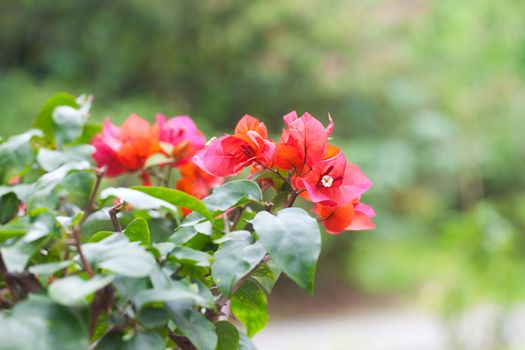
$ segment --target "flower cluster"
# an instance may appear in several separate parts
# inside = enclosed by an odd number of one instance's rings
[[[180,177],[176,184],[177,189],[187,192],[200,199],[207,195],[210,189],[222,183],[222,178],[205,173],[189,160],[205,146],[206,139],[203,133],[199,131],[191,118],[187,116],[179,116],[168,119],[163,115],[158,114],[153,125],[137,115],[133,114],[119,127],[113,124],[107,118],[104,123],[102,131],[93,138],[92,144],[95,148],[94,158],[99,167],[106,166],[105,176],[112,177],[128,172],[135,172],[140,171],[144,184],[150,184],[150,179],[146,161],[151,157],[157,155],[161,156],[161,164],[155,164],[163,167],[174,166],[180,169]]]
[[[321,218],[328,232],[335,234],[345,230],[363,230],[375,228],[371,218],[376,215],[371,207],[360,202],[360,196],[371,187],[372,183],[357,166],[349,162],[341,150],[328,142],[334,127],[331,117],[327,128],[308,112],[299,117],[296,112],[292,112],[283,117],[286,127],[283,131],[278,144],[269,139],[266,126],[254,117],[246,115],[238,122],[233,135],[226,135],[212,140],[207,147],[198,152],[193,158],[195,164],[212,176],[224,177],[238,174],[243,168],[251,166],[253,172],[266,172],[272,175],[277,175],[292,191],[292,203],[298,195],[314,203],[314,210]],[[274,181],[263,176],[257,178],[261,181],[275,185]]]

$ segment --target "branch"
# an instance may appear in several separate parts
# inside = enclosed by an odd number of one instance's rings
[[[120,212],[120,211],[124,205],[124,202],[122,202],[114,206],[110,209],[109,210],[109,215],[110,217],[115,230],[115,231],[120,232],[122,232],[122,228],[119,221],[117,217],[117,213]]]
[[[80,229],[80,225],[78,224],[73,227],[72,232],[74,239],[74,243],[76,247],[78,253],[84,267],[89,277],[93,277],[94,273],[92,268],[87,260],[84,255],[83,252],[81,245]]]
[[[172,331],[168,331],[168,335],[171,340],[182,350],[197,350],[194,346],[189,340],[188,338],[174,334]]]
[[[86,206],[84,211],[85,213],[84,217],[82,218],[81,223],[83,223],[83,222],[88,215],[95,209],[94,203],[96,198],[96,195],[100,186],[101,181],[108,167],[104,166],[102,167],[97,169],[95,175],[96,173],[96,179],[95,184],[92,190]]]

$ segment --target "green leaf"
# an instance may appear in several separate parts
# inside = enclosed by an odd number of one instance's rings
[[[110,236],[114,234],[114,232],[110,231],[98,231],[100,232],[96,232],[94,235],[89,238],[88,243],[94,243],[99,242]]]
[[[20,202],[18,198],[14,193],[10,192],[0,197],[0,224],[4,225],[14,218],[18,211]]]
[[[52,171],[69,162],[87,161],[91,160],[91,156],[95,149],[92,145],[77,145],[79,146],[69,147],[62,150],[52,150],[44,148],[40,148],[37,157],[37,161],[41,168],[48,172]]]
[[[0,144],[0,173],[4,173],[4,177],[8,178],[19,173],[23,169],[29,167],[34,157],[33,151],[31,145],[31,139],[36,136],[44,136],[40,130],[32,129],[24,133],[9,138],[4,143]]]
[[[29,267],[29,272],[34,274],[37,275],[51,275],[58,271],[59,271],[70,266],[75,263],[73,260],[64,260],[64,261],[45,263]]]
[[[52,118],[55,125],[54,133],[57,144],[60,145],[68,144],[77,139],[82,135],[85,123],[86,123],[90,106],[89,102],[81,105],[79,109],[71,106],[56,106],[52,113]]]
[[[56,127],[56,125],[53,119],[53,112],[57,106],[69,106],[77,109],[79,105],[76,101],[76,97],[66,93],[57,93],[45,102],[40,111],[39,114],[33,124],[34,127],[39,129],[43,131],[43,132],[49,140],[53,139]]]
[[[264,328],[268,322],[269,318],[268,313],[268,306],[266,294],[262,291],[257,283],[248,278],[234,294],[231,299],[231,309],[236,318],[244,324],[246,328],[247,334],[251,337]]]
[[[172,163],[174,160],[174,158],[168,157],[165,154],[161,153],[155,153],[147,158],[144,165],[144,168],[146,168]]]
[[[56,187],[62,183],[64,179],[71,171],[86,170],[90,168],[90,164],[86,161],[82,161],[80,162],[66,163],[55,170],[44,175],[36,181],[33,191],[28,201],[28,211],[30,212],[35,209],[40,208],[48,208],[46,207],[54,208],[57,200],[52,194]]]
[[[143,192],[138,190],[120,187],[121,188],[114,188],[110,187],[103,190],[100,195],[101,199],[105,199],[112,196],[120,199],[127,203],[131,204],[135,209],[143,210],[158,209],[162,207],[166,208],[173,212],[177,211],[176,207],[168,202],[154,197]]]
[[[172,204],[172,205],[185,208],[190,209],[195,212],[200,214],[209,219],[213,218],[210,213],[207,207],[198,199],[184,192],[178,190],[161,187],[138,186],[134,186],[132,189],[143,192],[151,196]]]
[[[211,260],[212,262],[214,257],[204,252],[185,247],[176,247],[170,254],[183,263],[197,266],[206,267],[210,266]]]
[[[70,276],[54,281],[50,286],[48,290],[49,296],[55,301],[60,304],[68,306],[74,306],[83,305],[87,296],[106,286],[113,280],[114,276],[99,276],[97,275],[88,280],[85,280],[77,276]]]
[[[125,234],[131,242],[140,242],[141,244],[146,246],[150,244],[150,233],[147,221],[143,218],[140,217],[135,219],[130,223],[129,223],[124,232]]]
[[[112,272],[124,276],[138,278],[148,276],[156,265],[154,257],[136,242],[129,242],[126,236],[116,233],[99,242],[93,243],[87,243],[82,245],[83,252],[87,259],[92,265]]]
[[[212,211],[218,210],[223,211],[228,209],[237,205],[241,205],[249,201],[262,201],[262,193],[260,188],[255,182],[248,180],[235,180],[226,183],[223,185],[214,189],[211,195],[203,199],[203,203]]]
[[[26,234],[30,230],[31,226],[26,217],[24,218],[16,218],[9,223],[5,225],[0,226],[0,242],[16,236],[22,236]]]
[[[317,221],[308,215],[304,209],[298,208],[287,208],[280,211],[275,215],[265,211],[259,212],[251,222],[261,242],[273,261],[293,280],[300,286],[310,292],[314,291],[313,290],[315,270],[321,247],[321,240],[320,233]]]
[[[88,349],[88,329],[77,313],[72,309],[54,303],[48,298],[41,296],[30,295],[29,299],[21,302],[15,306],[12,310],[0,314],[0,349],[5,350],[21,350],[25,349],[54,350]]]
[[[282,271],[271,259],[266,263],[261,265],[251,276],[259,283],[266,293],[270,294],[272,290],[280,275]]]
[[[218,340],[216,350],[237,350],[239,347],[239,332],[235,326],[230,323],[226,321],[220,321],[215,324],[217,336],[218,336]]]
[[[166,342],[163,337],[159,334],[154,332],[148,332],[140,331],[135,333],[132,339],[128,343],[127,341],[123,350],[164,350],[165,348]]]
[[[159,328],[163,326],[167,323],[170,318],[168,313],[165,308],[151,307],[147,307],[140,310],[138,317],[139,322],[146,328],[149,329]]]
[[[183,335],[187,337],[198,350],[215,350],[217,345],[217,335],[215,331],[215,326],[201,313],[190,308],[185,305],[178,303],[167,303],[166,307],[177,327]]]
[[[150,289],[141,291],[132,299],[138,309],[140,309],[146,305],[156,302],[181,302],[185,304],[189,302],[205,307],[210,307],[212,306],[209,301],[204,298],[196,292],[182,285],[182,283],[175,284],[169,289],[162,290],[158,289]]]
[[[226,234],[223,238],[224,241],[215,254],[215,260],[211,267],[212,276],[220,292],[227,297],[231,296],[231,291],[233,287],[240,279],[254,268],[262,259],[266,253],[262,245],[258,242],[254,242],[253,238],[248,231],[237,231]]]
[[[250,338],[245,334],[241,332],[239,332],[239,345],[238,350],[257,350],[257,349]]]
[[[47,235],[49,234],[49,227],[44,223],[40,221],[36,221],[27,232],[24,236],[20,238],[11,245],[0,248],[0,251],[6,267],[9,272],[16,273],[22,272],[29,261],[32,255],[42,247],[48,239]]]

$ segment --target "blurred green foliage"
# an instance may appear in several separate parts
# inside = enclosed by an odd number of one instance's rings
[[[377,231],[366,233],[348,233],[324,241],[331,248],[324,251],[340,272],[345,267],[350,280],[368,291],[394,293],[416,291],[426,301],[450,311],[484,300],[511,302],[525,298],[525,194],[525,2],[517,0],[397,0],[253,1],[209,0],[33,1],[0,0],[0,132],[4,136],[26,129],[43,101],[56,91],[89,92],[97,97],[92,116],[97,121],[108,115],[118,122],[133,111],[151,120],[157,111],[168,115],[191,114],[209,135],[230,129],[245,112],[263,118],[275,133],[279,131],[280,117],[291,110],[308,111],[322,119],[330,111],[336,123],[335,141],[375,181],[375,187],[364,199],[377,209]]]

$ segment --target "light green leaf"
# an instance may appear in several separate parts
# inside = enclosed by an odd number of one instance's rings
[[[252,337],[254,335],[265,327],[269,320],[268,313],[268,307],[266,294],[261,290],[259,286],[255,281],[248,279],[242,285],[234,294],[231,299],[231,309],[236,318],[242,322],[245,325],[248,336]]]
[[[275,215],[265,211],[259,212],[251,222],[261,242],[273,261],[293,280],[300,286],[310,292],[313,291],[315,269],[320,252],[321,244],[320,232],[317,221],[308,215],[304,209],[298,208],[287,208],[280,211]]]
[[[28,202],[28,210],[31,211],[38,208],[55,207],[56,199],[52,194],[56,187],[62,183],[64,179],[71,171],[86,170],[90,168],[89,162],[85,161],[78,162],[66,163],[55,170],[44,175],[37,180]]]
[[[106,238],[114,234],[114,232],[110,231],[100,231],[98,232],[97,232],[92,236],[89,238],[88,243],[95,243],[101,241]]]
[[[224,241],[215,254],[215,260],[211,267],[212,276],[220,292],[228,298],[231,294],[232,288],[240,279],[254,268],[262,259],[266,253],[260,242],[254,242],[253,238],[248,231],[238,231],[226,234],[223,238]]]
[[[241,332],[239,332],[239,345],[238,350],[257,350],[257,349],[250,338],[245,334]]]
[[[36,136],[43,136],[43,134],[40,130],[32,129],[24,133],[9,138],[4,143],[0,144],[0,173],[6,172],[4,176],[8,178],[16,174],[23,169],[28,167],[34,157],[33,151],[31,145],[31,139]]]
[[[56,304],[46,297],[40,296],[30,295],[29,299],[21,302],[15,306],[12,310],[0,314],[0,349],[5,350],[23,350],[27,349],[50,350],[88,349],[88,341],[88,332],[86,326],[79,316],[73,309]]]
[[[184,192],[178,190],[161,187],[139,186],[134,186],[133,189],[143,192],[151,196],[159,199],[169,203],[175,206],[190,209],[195,212],[200,214],[209,219],[213,219],[207,207],[198,199]]]
[[[52,150],[44,148],[40,149],[37,156],[37,160],[41,168],[48,172],[52,171],[69,162],[87,161],[91,160],[91,156],[94,151],[94,147],[91,145],[78,145],[80,146],[69,147],[62,150]]]
[[[155,166],[167,164],[171,163],[175,160],[173,158],[169,157],[162,153],[155,153],[147,158],[144,165],[144,168],[154,167]]]
[[[255,182],[248,180],[235,180],[225,183],[225,184],[214,189],[211,195],[203,199],[203,203],[212,211],[218,210],[223,211],[228,209],[234,206],[243,204],[249,201],[262,201],[262,193],[260,188]]]
[[[87,296],[106,286],[113,280],[114,276],[99,276],[97,275],[88,280],[85,280],[77,276],[70,276],[54,281],[50,286],[48,290],[49,296],[58,303],[67,306],[74,306],[83,305]]]
[[[37,275],[49,275],[54,274],[54,273],[70,266],[75,263],[73,260],[64,260],[66,261],[53,262],[49,263],[45,263],[29,267],[29,272],[34,274]]]
[[[69,106],[77,109],[79,105],[76,100],[75,96],[65,93],[57,93],[45,102],[40,111],[39,114],[34,122],[33,126],[43,131],[43,132],[49,140],[52,140],[54,136],[56,128],[56,125],[53,119],[53,113],[56,107],[61,106]]]
[[[210,302],[197,293],[188,288],[184,288],[181,284],[174,284],[171,289],[159,290],[161,289],[150,289],[141,291],[132,299],[138,310],[148,304],[156,302],[181,302],[185,304],[189,302],[205,307],[211,307]]]
[[[215,331],[215,326],[201,313],[192,309],[181,303],[167,303],[166,307],[177,327],[183,335],[185,335],[198,350],[215,350],[217,345],[217,335]]]
[[[47,235],[49,234],[49,227],[44,223],[40,221],[35,221],[24,236],[20,238],[11,245],[0,248],[0,251],[5,264],[8,271],[14,273],[22,272],[29,261],[32,255],[42,247],[48,239]]]
[[[124,232],[125,234],[131,242],[140,242],[141,244],[146,246],[150,244],[150,233],[147,221],[143,218],[140,217],[135,219],[130,223],[129,223]]]
[[[82,245],[84,254],[89,262],[94,266],[105,269],[122,276],[138,278],[148,276],[156,265],[154,257],[136,242],[129,242],[126,236],[116,233],[98,242],[94,243],[87,243]]]
[[[101,199],[105,199],[112,196],[120,199],[127,203],[131,204],[135,209],[143,210],[158,209],[162,207],[166,208],[173,212],[176,212],[177,208],[173,205],[163,200],[154,197],[149,195],[144,192],[138,190],[120,187],[121,188],[114,188],[110,187],[103,190],[100,195]]]
[[[217,336],[218,336],[218,341],[217,345],[216,350],[237,350],[239,347],[239,332],[235,326],[230,323],[226,321],[220,321],[215,324]]]
[[[189,248],[180,246],[175,248],[170,254],[183,263],[197,266],[206,267],[210,266],[211,261],[213,261],[213,256],[203,252]]]

